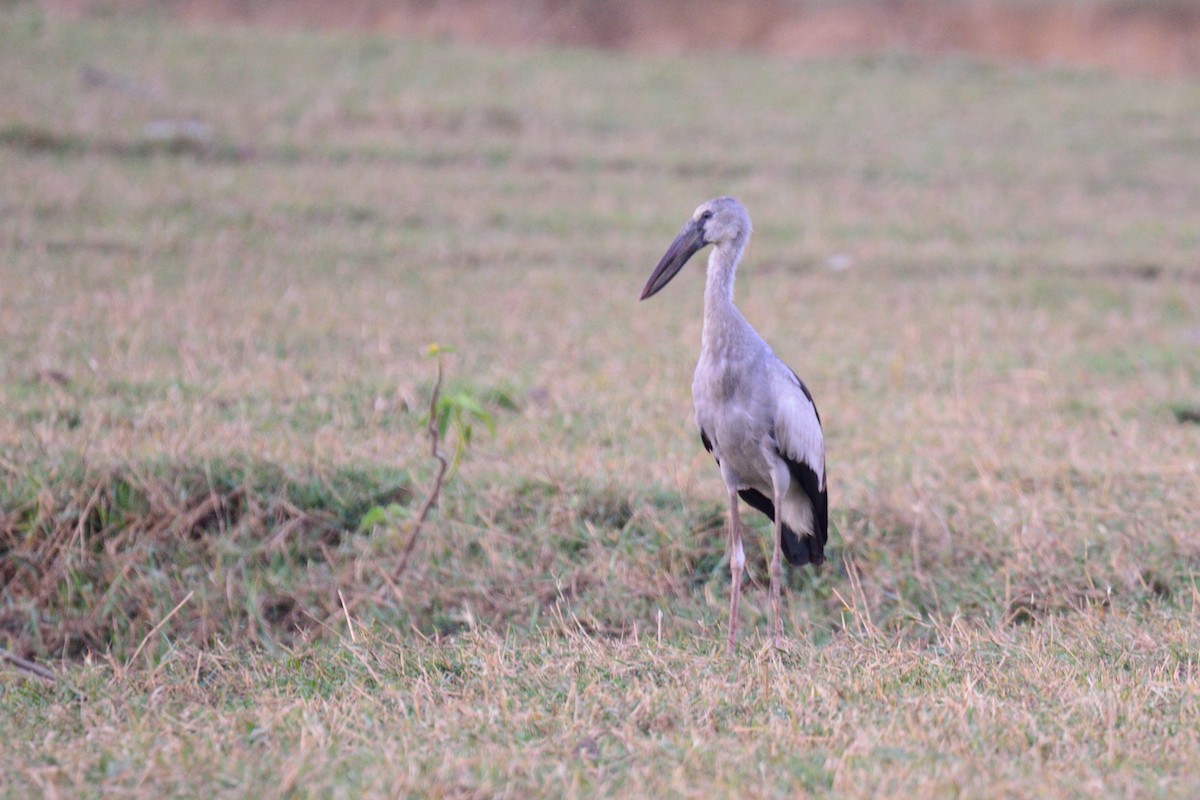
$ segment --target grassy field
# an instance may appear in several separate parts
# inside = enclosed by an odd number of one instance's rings
[[[361,36],[186,30],[152,19],[56,20],[21,2],[0,11],[0,646],[54,668],[56,682],[0,669],[0,793],[6,796],[257,797],[726,796],[1189,797],[1200,777],[1200,428],[1189,422],[1200,403],[1200,85],[893,57],[798,64],[748,58],[635,59],[581,52],[504,53]],[[728,595],[721,480],[694,433],[688,392],[700,331],[702,270],[695,266],[650,303],[635,302],[646,275],[697,203],[726,192],[746,202],[757,228],[738,287],[740,307],[814,390],[827,430],[834,562],[821,575],[793,571],[785,598],[788,653],[765,651],[767,526],[754,522],[738,655],[721,654]],[[435,470],[422,424],[437,365],[423,354],[431,342],[456,348],[444,358],[448,389],[485,405],[496,430],[480,425],[400,577],[395,569]]]

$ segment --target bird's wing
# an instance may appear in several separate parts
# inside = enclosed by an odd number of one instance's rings
[[[773,428],[778,451],[786,462],[793,481],[806,495],[811,505],[812,515],[812,536],[801,541],[784,541],[785,553],[792,563],[821,562],[828,531],[828,500],[826,481],[824,443],[818,411],[811,395],[801,380],[788,369],[785,380],[776,393],[776,410]]]
[[[802,381],[790,369],[781,388],[776,394],[776,403],[773,432],[781,455],[812,472],[816,490],[823,494],[825,490],[825,457],[823,435],[818,411],[810,393]]]

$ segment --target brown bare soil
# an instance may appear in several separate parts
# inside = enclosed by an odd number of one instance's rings
[[[371,30],[407,36],[444,38],[504,46],[566,45],[652,53],[696,51],[742,51],[796,58],[887,52],[917,52],[925,54],[971,54],[991,59],[1103,69],[1134,75],[1175,76],[1200,73],[1200,5],[1179,0],[1094,2],[948,2],[944,0],[894,0],[889,2],[807,3],[784,0],[668,0],[652,3],[629,0],[370,0],[346,3],[310,0],[46,0],[49,7],[67,14],[153,9],[192,22]]]

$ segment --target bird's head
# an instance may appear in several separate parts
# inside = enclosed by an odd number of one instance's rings
[[[667,250],[647,281],[640,298],[644,300],[652,296],[669,283],[695,253],[707,245],[743,244],[751,231],[751,222],[747,211],[739,201],[731,197],[717,197],[700,205]]]

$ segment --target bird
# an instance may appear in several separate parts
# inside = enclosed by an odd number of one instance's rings
[[[707,267],[700,353],[692,384],[695,419],[703,446],[715,459],[728,493],[731,589],[726,655],[733,656],[738,628],[738,604],[745,561],[738,498],[774,522],[774,545],[770,568],[770,598],[772,614],[772,646],[782,650],[782,625],[779,611],[782,556],[792,565],[823,564],[828,530],[828,507],[824,439],[818,410],[808,387],[775,353],[734,304],[735,274],[752,232],[750,216],[741,202],[725,195],[701,203],[673,241],[645,283],[640,299],[645,301],[666,287],[695,253],[712,244]]]

